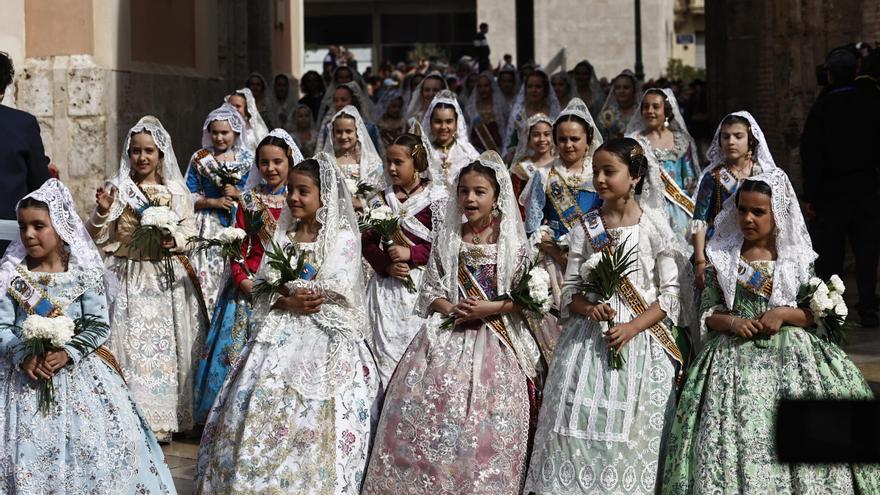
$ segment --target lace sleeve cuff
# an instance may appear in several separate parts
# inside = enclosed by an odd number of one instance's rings
[[[700,317],[700,343],[705,344],[709,339],[712,332],[708,327],[706,322],[708,318],[718,312],[726,309],[724,305],[719,304],[711,307],[702,313]]]
[[[678,294],[661,293],[658,299],[658,303],[661,309],[666,313],[666,317],[676,325],[679,326],[685,326],[681,319],[681,300]]]
[[[688,234],[692,236],[698,233],[705,232],[707,229],[707,224],[705,220],[696,219],[692,219],[689,224]]]

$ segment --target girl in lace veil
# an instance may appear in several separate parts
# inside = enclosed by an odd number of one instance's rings
[[[462,493],[520,493],[525,473],[530,421],[530,407],[534,408],[534,382],[539,366],[539,352],[516,307],[509,302],[488,302],[496,295],[508,293],[524,272],[529,252],[506,167],[496,152],[487,152],[461,170],[455,179],[457,199],[446,208],[445,218],[435,238],[428,267],[416,307],[420,315],[428,319],[407,350],[389,384],[364,487],[364,494],[409,493],[436,493],[438,487]],[[413,483],[421,478],[434,480],[431,487]],[[470,287],[467,297],[459,297],[463,287]],[[450,328],[443,323],[446,317],[455,321]],[[435,435],[446,440],[438,447]]]
[[[633,139],[621,138],[604,143],[593,156],[593,180],[604,204],[583,216],[568,234],[570,247],[560,310],[565,327],[556,347],[547,378],[525,492],[546,493],[600,493],[655,494],[660,482],[657,466],[662,465],[661,446],[664,441],[664,424],[671,419],[675,404],[675,387],[688,353],[686,335],[677,328],[687,320],[681,300],[691,296],[682,268],[687,268],[686,258],[670,240],[674,239],[663,212],[649,196],[636,200],[642,182],[649,174],[646,150]],[[584,276],[595,268],[603,250],[631,252],[632,271],[610,297],[584,292]]]
[[[426,75],[413,91],[408,102],[406,112],[406,117],[410,123],[417,122],[422,123],[426,113],[433,100],[441,91],[450,89],[449,88],[445,78],[440,72],[432,71]]]
[[[225,378],[238,359],[252,334],[251,316],[254,281],[253,275],[260,266],[266,247],[270,244],[286,197],[289,171],[304,158],[290,135],[282,129],[273,129],[260,144],[236,212],[234,228],[241,230],[246,237],[242,243],[241,261],[229,260],[230,270],[222,276],[224,283],[211,319],[211,325],[203,342],[198,342],[198,360],[195,367],[194,410],[194,419],[197,424],[204,424],[211,407]]]
[[[363,93],[359,85],[354,82],[348,82],[334,87],[326,111],[319,116],[319,132],[315,149],[317,153],[326,149],[326,143],[333,140],[333,136],[328,127],[336,114],[348,106],[353,106],[360,114],[369,137],[374,147],[381,152],[382,148],[378,128],[371,122],[367,120],[372,114],[371,100]]]
[[[384,147],[390,146],[398,137],[406,132],[407,128],[407,123],[403,113],[404,109],[404,98],[399,89],[395,87],[387,90],[382,94],[375,113],[375,122],[379,130],[382,143]]]
[[[256,333],[223,386],[208,419],[200,447],[195,483],[197,493],[276,492],[357,494],[361,485],[375,413],[373,406],[378,390],[377,372],[365,342],[366,320],[363,282],[360,267],[360,237],[351,198],[332,155],[320,152],[315,158],[302,161],[289,173],[288,196],[272,240],[278,247],[305,262],[297,280],[286,283],[280,293],[258,299],[254,312]],[[256,278],[273,278],[272,269],[264,259]]]
[[[192,155],[186,174],[187,187],[192,194],[192,202],[195,212],[195,224],[199,237],[214,238],[224,229],[233,225],[242,189],[247,180],[253,158],[243,142],[246,129],[246,122],[235,108],[227,103],[207,114],[202,131],[202,147]],[[219,246],[195,252],[190,259],[198,275],[208,312],[212,314],[229,262],[221,256]]]
[[[288,128],[291,136],[304,156],[314,156],[319,132],[310,107],[305,104],[299,104],[294,110],[291,119],[290,125]]]
[[[363,183],[377,190],[383,189],[385,184],[383,162],[381,157],[374,146],[358,110],[352,106],[347,106],[334,115],[325,128],[325,132],[332,138],[325,141],[323,151],[335,157],[334,163],[339,167],[343,177],[350,180]],[[357,210],[363,210],[365,197],[353,197],[354,205]]]
[[[572,71],[574,96],[579,98],[586,103],[592,114],[598,114],[605,100],[606,96],[596,74],[593,66],[588,60],[584,59],[577,63]]]
[[[0,379],[4,408],[0,423],[6,433],[0,439],[4,493],[64,492],[73,487],[86,491],[132,493],[141,488],[164,494],[175,493],[173,480],[157,443],[130,395],[111,353],[104,345],[111,331],[109,309],[116,286],[115,275],[107,271],[96,247],[75,210],[69,190],[53,178],[20,201],[16,207],[21,237],[13,241],[0,263],[0,351],[4,364]],[[64,345],[36,356],[22,338],[22,329],[40,318],[82,324]],[[50,380],[54,388],[54,398],[47,410],[42,410],[38,380]],[[77,462],[71,462],[72,452]]]
[[[704,248],[714,233],[715,220],[726,200],[733,195],[744,179],[777,168],[764,135],[754,118],[749,112],[740,111],[729,114],[720,122],[708,152],[709,164],[702,174],[697,189],[693,219],[690,224],[690,234],[693,241],[695,256],[695,272],[697,287],[703,289],[707,264]]]
[[[649,152],[655,155],[661,165],[661,177],[665,186],[668,204],[667,209],[674,224],[673,232],[685,239],[694,210],[694,203],[692,197],[700,171],[696,145],[689,133],[673,92],[667,88],[661,89],[653,88],[645,91],[639,104],[639,113],[632,117],[627,127],[626,136],[631,137],[644,136],[650,145]]]
[[[639,108],[637,98],[641,93],[641,83],[630,69],[626,69],[611,81],[612,90],[607,97],[598,118],[599,127],[605,140],[612,138],[624,137],[629,123],[635,115],[639,113]]]
[[[267,105],[266,112],[269,117],[268,121],[274,127],[288,127],[290,117],[299,99],[299,83],[292,75],[285,73],[277,73],[273,79],[273,85],[267,99]]]
[[[371,102],[364,92],[365,86],[361,75],[350,67],[342,65],[336,68],[331,75],[332,79],[325,92],[317,114],[317,122],[322,126],[327,123],[324,121],[335,112],[342,108],[342,106],[335,106],[334,101],[336,93],[336,89],[343,86],[347,87],[353,96],[350,100],[358,102],[356,103],[347,102],[359,107],[359,111],[364,111],[369,110],[368,118],[372,118],[372,109]]]
[[[715,222],[716,230],[706,249],[710,263],[701,299],[700,322],[706,345],[689,371],[671,431],[664,471],[664,493],[683,494],[699,491],[713,492],[766,493],[780,492],[875,493],[880,489],[880,472],[875,465],[779,464],[773,442],[777,427],[776,409],[781,399],[846,400],[870,400],[874,396],[858,369],[837,345],[819,316],[810,310],[810,299],[819,280],[811,277],[816,259],[794,189],[782,169],[773,168],[746,179],[725,203]],[[846,315],[845,303],[840,301],[834,312]],[[830,286],[843,290],[840,280],[831,280]]]
[[[255,106],[265,122],[267,121],[266,117],[268,114],[266,113],[267,107],[267,96],[268,86],[264,77],[260,72],[251,72],[246,80],[246,85],[251,91],[255,101]]]
[[[419,136],[407,133],[400,136],[386,150],[386,181],[390,186],[371,199],[370,210],[384,207],[400,218],[399,233],[394,236],[393,244],[384,243],[376,231],[367,231],[362,236],[362,253],[372,268],[373,274],[367,286],[367,305],[372,333],[371,343],[383,385],[387,385],[397,364],[424,320],[414,314],[414,307],[429,258],[434,224],[440,222],[434,213],[436,209],[435,195],[428,177],[428,150]]]
[[[552,75],[550,79],[553,89],[561,108],[567,106],[571,99],[576,96],[569,73],[565,71],[561,71]]]
[[[237,90],[233,93],[225,98],[224,101],[232,106],[237,110],[244,120],[245,124],[245,128],[242,139],[249,152],[253,155],[259,142],[270,132],[257,109],[256,102],[250,89],[246,87]]]
[[[458,170],[477,158],[479,154],[471,144],[468,137],[468,129],[465,117],[454,94],[448,90],[443,90],[432,100],[421,122],[424,137],[430,143],[429,152],[431,156],[431,167],[429,171],[430,178],[438,185],[451,185]]]
[[[579,98],[574,98],[554,122],[552,129],[553,140],[557,153],[547,166],[536,167],[519,198],[525,212],[525,228],[536,251],[538,261],[549,273],[554,308],[559,309],[564,271],[567,263],[567,237],[569,230],[577,224],[581,216],[598,204],[599,200],[592,183],[592,155],[602,142],[601,137],[586,106]],[[540,327],[542,350],[549,362],[561,329],[556,317],[549,313],[543,317]]]
[[[478,151],[484,151],[489,150],[498,152],[503,145],[502,134],[507,129],[508,106],[494,76],[489,72],[483,72],[477,76],[475,87],[467,98],[466,113],[471,131],[470,140]]]
[[[195,271],[185,254],[188,249],[188,239],[196,233],[190,192],[182,178],[169,134],[155,117],[148,116],[141,119],[127,134],[122,150],[118,174],[96,193],[97,206],[86,224],[89,233],[107,255],[106,266],[117,277],[119,288],[111,315],[114,326],[108,345],[121,366],[128,385],[149,426],[161,441],[170,441],[171,432],[189,430],[192,426],[192,354],[195,340],[206,330],[208,317]],[[132,237],[139,226],[141,215],[146,206],[164,206],[174,212],[181,221],[163,241],[171,263],[155,258],[155,254],[132,245]],[[174,273],[165,273],[169,263]]]
[[[531,116],[538,113],[543,113],[552,118],[556,118],[560,111],[560,106],[556,95],[551,86],[549,76],[540,68],[535,68],[524,80],[516,99],[510,112],[504,137],[505,143],[502,149],[502,154],[509,162],[517,145],[520,130]]]
[[[532,115],[522,128],[510,170],[515,196],[520,198],[526,186],[537,169],[549,165],[555,156],[555,148],[553,140],[553,120],[543,113]],[[525,210],[521,203],[520,210],[524,217]]]

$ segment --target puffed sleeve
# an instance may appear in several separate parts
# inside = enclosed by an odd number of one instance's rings
[[[201,182],[201,177],[197,170],[195,163],[195,159],[196,155],[194,154],[191,158],[188,166],[186,178],[186,184],[188,189],[192,195],[192,202],[194,203],[205,196],[204,194]]]
[[[705,342],[710,338],[718,334],[707,327],[706,320],[717,312],[726,310],[726,307],[714,267],[708,266],[705,272],[705,285],[700,298],[699,319],[701,341]]]
[[[676,257],[670,250],[658,252],[655,261],[655,267],[658,283],[658,303],[660,307],[671,321],[678,323],[680,319],[681,307],[681,297],[680,272]]]
[[[714,193],[716,188],[715,177],[711,170],[707,170],[700,180],[695,201],[695,208],[693,218],[690,223],[689,230],[690,235],[706,231],[712,204],[714,199]]]
[[[565,272],[559,308],[561,318],[566,318],[570,315],[568,307],[574,296],[578,291],[581,284],[580,269],[585,260],[592,252],[592,248],[588,246],[585,232],[581,223],[577,223],[569,233],[569,246],[568,261]]]
[[[526,233],[530,235],[538,229],[544,220],[544,208],[546,204],[546,196],[543,177],[540,171],[536,171],[525,187],[524,189],[525,205],[525,227]]]
[[[22,342],[18,335],[14,332],[12,326],[16,324],[16,306],[12,298],[8,294],[0,300],[0,354],[13,356],[13,360],[17,369],[26,356],[22,354]]]
[[[427,267],[427,271],[420,286],[417,300],[414,309],[414,314],[426,318],[430,316],[433,311],[430,305],[437,299],[449,297],[449,293],[452,288],[451,273],[448,277],[443,271],[439,250],[432,250]]]
[[[173,209],[180,216],[181,221],[173,236],[176,243],[175,247],[170,250],[175,253],[183,253],[189,250],[188,239],[197,233],[195,225],[193,206],[191,197],[190,195],[172,193]]]
[[[88,290],[82,295],[79,301],[82,316],[92,316],[96,318],[107,326],[88,328],[75,335],[65,346],[65,350],[74,364],[78,364],[81,359],[89,354],[106,342],[110,335],[108,305],[106,296],[102,287]]]

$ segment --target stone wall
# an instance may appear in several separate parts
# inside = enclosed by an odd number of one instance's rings
[[[156,115],[170,132],[179,163],[185,168],[190,155],[200,146],[201,125],[206,113],[220,104],[223,96],[229,89],[224,81],[190,75],[118,71],[99,67],[89,54],[27,59],[18,81],[17,107],[35,114],[39,122],[46,153],[59,169],[60,177],[71,189],[81,215],[86,216],[93,208],[95,188],[103,184],[106,178],[116,173],[125,134],[144,114]]]
[[[875,0],[778,0],[770,3],[760,0],[706,0],[708,94],[711,112],[716,122],[729,112],[744,109],[753,113],[764,131],[777,164],[787,170],[796,188],[800,187],[801,177],[799,151],[799,141],[804,122],[820,88],[816,84],[815,67],[823,62],[827,53],[834,47],[859,40],[880,41],[880,3]]]

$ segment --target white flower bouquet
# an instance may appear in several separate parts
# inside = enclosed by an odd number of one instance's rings
[[[503,294],[495,297],[491,301],[498,301],[511,300],[526,311],[535,313],[540,317],[550,312],[552,304],[551,298],[550,275],[543,267],[530,265],[524,274],[508,294]],[[455,316],[445,316],[439,329],[445,330],[453,327]]]
[[[164,263],[166,284],[169,289],[173,286],[175,278],[170,250],[162,246],[163,239],[174,234],[181,222],[180,217],[170,208],[166,206],[152,206],[145,209],[141,215],[140,224],[135,230],[131,239],[131,249],[154,260],[160,260]]]
[[[243,229],[232,227],[226,227],[219,232],[216,237],[211,238],[207,238],[200,236],[191,236],[188,240],[194,247],[192,252],[196,253],[213,248],[219,248],[219,252],[220,256],[231,259],[233,263],[237,263],[250,275],[251,273],[245,261],[242,251],[244,240],[248,237],[248,233]]]
[[[584,294],[597,296],[597,304],[609,302],[624,278],[634,271],[634,266],[637,261],[636,252],[637,246],[633,245],[627,252],[619,248],[611,252],[607,250],[592,254],[581,266],[579,271],[581,282],[579,289]],[[609,349],[609,364],[612,369],[622,369],[625,362],[624,356],[614,349]],[[622,245],[626,245],[625,241]]]
[[[383,247],[387,249],[395,244],[394,236],[398,232],[401,220],[400,216],[395,214],[388,206],[383,205],[370,210],[363,218],[359,219],[359,228],[361,232],[375,231],[380,237],[380,241]],[[414,282],[409,275],[403,282],[409,293],[413,294],[417,292]]]
[[[110,329],[107,323],[95,315],[85,314],[74,321],[66,315],[48,317],[35,314],[31,314],[26,318],[21,327],[14,325],[1,325],[4,327],[18,330],[22,344],[27,350],[28,354],[39,357],[51,351],[61,350],[66,346],[70,346],[84,355],[98,347],[102,343],[91,336],[101,331],[106,331]],[[52,379],[39,379],[38,410],[45,415],[49,413],[55,403],[55,390]]]
[[[845,287],[839,276],[833,275],[827,283],[815,276],[809,281],[807,294],[802,294],[798,301],[808,304],[817,324],[818,334],[826,339],[839,345],[845,344],[846,340],[843,325],[848,314],[848,309],[843,298]]]
[[[346,187],[351,195],[351,196],[355,196],[360,197],[365,199],[376,190],[374,187],[360,180],[350,178],[346,178],[345,183]]]

